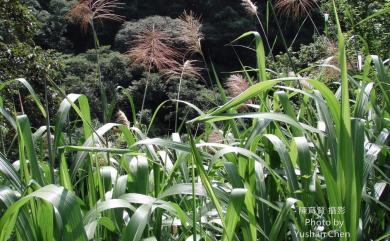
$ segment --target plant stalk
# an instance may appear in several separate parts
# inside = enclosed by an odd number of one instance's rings
[[[50,118],[48,103],[48,92],[47,81],[45,78],[44,85],[45,104],[46,118],[46,131],[47,145],[48,157],[50,165],[50,168],[51,180],[53,184],[55,180],[54,168],[55,162],[53,156],[52,145],[51,141]]]

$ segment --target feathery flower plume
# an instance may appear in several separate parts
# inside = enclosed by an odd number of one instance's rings
[[[249,85],[247,81],[242,75],[238,74],[232,74],[227,80],[226,85],[228,93],[231,97],[235,97],[239,95],[247,89],[249,88]]]
[[[242,1],[241,5],[245,8],[248,13],[253,15],[257,15],[257,13],[258,7],[250,0],[242,0]]]
[[[250,87],[248,82],[242,75],[238,74],[233,74],[227,79],[226,83],[227,91],[230,97],[235,97],[239,95]],[[250,99],[246,101],[246,104],[252,104],[252,99],[251,101]],[[239,110],[241,109],[242,111],[242,108],[239,108]]]
[[[260,26],[262,32],[266,41],[267,48],[271,51],[271,54],[273,58],[272,52],[272,49],[268,39],[267,34],[265,30],[261,20],[258,14],[258,7],[250,0],[242,0],[241,4],[249,14],[256,17]]]
[[[331,81],[338,80],[340,77],[340,68],[339,66],[340,64],[338,59],[339,51],[337,42],[331,41],[329,41],[327,45],[326,52],[328,57],[325,59],[321,61],[321,64],[325,66],[322,69],[322,75],[325,79],[326,80]],[[347,69],[350,70],[354,69],[358,62],[358,58],[349,58],[347,64]]]
[[[202,75],[201,74],[202,68],[199,67],[194,64],[198,61],[192,60],[186,60],[184,63],[174,68],[165,70],[164,73],[168,78],[167,79],[168,81],[176,77],[182,78],[185,77],[196,77],[202,79],[203,79]]]
[[[291,16],[295,19],[299,19],[300,17],[307,16],[314,8],[318,7],[316,0],[277,0],[275,7],[279,13],[287,16]]]
[[[201,47],[201,41],[204,37],[201,31],[202,24],[201,23],[201,19],[200,17],[195,15],[194,12],[190,11],[188,12],[184,11],[182,15],[179,18],[182,22],[181,30],[182,32],[181,40],[187,44],[189,48],[188,52],[193,53],[200,53],[202,52]]]
[[[138,64],[147,68],[148,70],[148,75],[146,79],[146,83],[139,118],[140,125],[143,119],[144,111],[144,106],[150,77],[151,69],[154,68],[158,70],[168,69],[172,69],[176,68],[179,64],[177,59],[181,58],[181,53],[171,46],[172,39],[167,35],[163,32],[158,30],[153,26],[153,27],[137,35],[133,43],[134,46],[127,51],[127,54],[134,64]]]
[[[207,138],[207,141],[213,143],[222,143],[223,141],[221,137],[224,135],[219,131],[213,131],[211,132],[210,132]]]
[[[81,28],[83,32],[86,32],[89,24],[90,24],[95,20],[101,20],[106,19],[116,21],[123,21],[124,17],[115,13],[115,10],[121,8],[123,4],[117,0],[79,0],[67,14],[70,18],[79,23]]]
[[[193,63],[197,62],[193,60],[186,60],[184,63],[176,68],[169,69],[168,71],[164,74],[168,76],[168,81],[174,77],[178,77],[179,78],[179,82],[177,96],[176,108],[175,117],[175,131],[177,131],[178,117],[178,106],[180,98],[180,94],[183,77],[195,77],[202,78],[201,73],[200,74],[201,69],[193,64]]]
[[[154,67],[159,70],[164,69],[176,68],[180,65],[177,60],[181,57],[180,53],[174,48],[170,45],[171,39],[168,35],[163,32],[158,30],[153,26],[153,27],[137,35],[133,43],[134,46],[127,51],[127,54],[132,61],[137,64],[150,68]]]
[[[288,74],[288,77],[297,77],[301,78],[297,81],[299,81],[300,88],[310,90],[308,89],[313,89],[309,82],[304,78],[302,78],[302,76],[292,71],[291,70]]]
[[[116,114],[116,122],[120,124],[124,125],[128,127],[130,127],[130,122],[123,111],[119,110],[118,111]]]

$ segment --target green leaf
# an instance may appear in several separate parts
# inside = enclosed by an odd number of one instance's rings
[[[266,119],[270,120],[283,122],[287,124],[289,124],[298,129],[302,131],[305,130],[316,133],[323,134],[324,134],[321,130],[305,124],[304,123],[300,123],[293,119],[289,116],[284,114],[268,112],[264,113],[254,112],[256,113],[250,113],[228,114],[222,114],[210,116],[206,116],[201,120],[209,122],[214,122],[235,119],[241,119],[239,118],[246,119]]]
[[[20,192],[22,192],[23,186],[22,182],[19,177],[18,174],[7,158],[1,153],[0,154],[0,172],[2,176],[7,178],[8,181]]]
[[[190,143],[193,156],[194,160],[195,163],[200,176],[200,178],[205,189],[213,204],[217,211],[219,218],[220,218],[224,228],[225,228],[224,221],[224,217],[221,205],[215,194],[213,190],[213,188],[207,175],[203,165],[203,161],[201,156],[198,151],[191,133],[188,133],[190,137]],[[188,132],[192,128],[187,127]]]
[[[35,241],[37,240],[36,233],[32,224],[31,216],[26,209],[21,209],[16,221],[16,232],[21,236],[22,240],[31,241]],[[18,200],[19,193],[16,192],[8,187],[0,187],[0,209],[8,210],[7,209],[14,203]]]
[[[30,123],[28,118],[26,115],[17,116],[16,120],[18,129],[19,147],[19,154],[22,155],[20,159],[24,161],[26,156],[29,162],[31,169],[31,177],[37,181],[41,186],[44,185],[44,180],[43,175],[40,169],[38,161],[35,150],[35,146],[33,142]],[[24,173],[26,180],[29,180],[28,173]],[[25,152],[25,157],[24,155]],[[28,170],[23,170],[26,171]]]
[[[39,99],[38,95],[37,95],[32,87],[28,82],[26,79],[22,78],[17,78],[19,79],[14,80],[20,83],[27,88],[31,95],[34,101],[38,107],[44,117],[46,118],[47,114],[43,105]]]
[[[62,240],[67,241],[88,241],[82,224],[81,211],[76,199],[76,197],[73,193],[68,191],[64,188],[53,185],[49,185],[39,189],[15,202],[12,206],[10,206],[0,220],[0,240],[3,241],[9,238],[14,228],[16,218],[21,208],[31,200],[36,198],[41,199],[51,204],[55,210],[56,216],[55,214],[56,223],[59,228],[58,236],[62,237]]]
[[[266,57],[263,42],[261,37],[259,33],[255,31],[250,31],[243,34],[234,40],[233,39],[232,43],[249,36],[253,35],[255,39],[256,53],[256,57],[258,69],[258,77],[259,81],[266,81]]]
[[[264,81],[253,85],[236,97],[232,99],[220,107],[210,113],[205,115],[206,116],[201,116],[191,121],[191,122],[196,121],[202,121],[210,116],[215,116],[228,110],[239,105],[244,103],[248,100],[266,91],[274,86],[281,81],[277,80],[267,80],[269,81]]]
[[[284,168],[289,186],[291,192],[294,193],[299,190],[299,186],[295,172],[295,170],[287,151],[287,149],[285,145],[277,136],[270,134],[265,134],[264,137],[272,143],[274,149],[278,154],[284,165]]]
[[[274,223],[269,236],[269,240],[272,241],[276,241],[280,240],[278,238],[281,230],[284,224],[287,223],[288,220],[290,215],[289,215],[291,211],[291,207],[299,200],[292,198],[287,198],[287,199],[283,206]]]
[[[240,219],[240,214],[241,210],[244,205],[245,193],[246,195],[247,190],[243,188],[236,188],[232,190],[229,203],[226,214],[226,218],[225,222],[227,227],[223,230],[226,232],[224,232],[222,240],[227,241],[232,241],[235,233],[236,227]]]
[[[73,187],[69,173],[69,172],[65,156],[62,152],[61,156],[60,167],[60,181],[61,185],[67,189],[67,190],[72,191],[73,191]]]
[[[121,241],[137,241],[141,240],[144,230],[148,224],[151,213],[151,209],[152,205],[150,204],[143,204],[136,210],[132,216],[131,215],[130,221],[126,227],[123,232]]]
[[[54,141],[53,145],[55,150],[60,144],[60,138],[64,127],[70,112],[71,107],[78,107],[73,104],[77,101],[79,102],[80,110],[79,112],[76,110],[77,113],[82,113],[81,117],[83,122],[84,138],[86,139],[92,134],[91,121],[90,110],[88,101],[86,96],[77,94],[69,94],[61,103],[59,108],[57,112],[55,126]]]

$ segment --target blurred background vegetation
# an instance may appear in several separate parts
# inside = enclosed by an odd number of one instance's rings
[[[172,44],[178,48],[182,48],[179,16],[186,10],[192,10],[202,21],[201,31],[204,37],[201,43],[204,56],[193,54],[191,58],[199,61],[201,67],[205,68],[204,59],[210,67],[211,60],[219,73],[240,68],[241,64],[253,66],[255,59],[247,48],[233,48],[227,44],[244,32],[252,30],[261,32],[259,23],[255,17],[247,12],[240,1],[232,0],[182,0],[178,1],[166,0],[122,0],[123,4],[117,13],[124,17],[124,22],[110,21],[96,21],[96,30],[101,46],[99,50],[102,79],[102,83],[107,91],[108,101],[113,102],[129,116],[131,115],[127,98],[122,92],[129,92],[134,98],[135,105],[140,107],[147,73],[145,69],[132,63],[125,53],[131,46],[135,36],[151,26],[161,29],[176,41]],[[101,117],[102,111],[99,107],[99,88],[96,83],[96,55],[94,51],[94,43],[91,30],[84,32],[67,14],[77,1],[59,0],[11,0],[0,2],[0,82],[19,77],[29,76],[29,80],[40,95],[43,95],[43,80],[50,78],[60,85],[66,93],[85,93],[91,102],[95,117]],[[336,32],[331,16],[326,24],[324,13],[331,13],[331,1],[321,0],[311,10],[311,19],[296,19],[291,16],[279,14],[275,17],[266,6],[269,1],[255,1],[259,15],[272,46],[272,53],[267,49],[269,56],[268,66],[276,72],[285,73],[294,72],[293,65],[301,69],[325,57],[332,51],[332,46],[324,35],[332,36]],[[388,56],[388,47],[390,43],[388,14],[373,18],[362,24],[357,23],[379,10],[386,0],[365,1],[361,0],[344,0],[338,2],[342,15],[344,32],[361,36],[368,42],[366,51]],[[205,111],[218,102],[218,95],[214,94],[212,88],[205,88],[210,81],[207,70],[203,70],[203,80],[187,77],[183,79],[182,98],[190,101]],[[174,97],[177,92],[177,83],[173,80],[166,82],[160,80],[162,73],[153,70],[144,112],[149,113],[163,101]],[[159,129],[151,132],[157,135],[166,134],[172,127],[171,119],[173,108],[166,107],[158,117],[160,124]],[[16,111],[22,111],[16,98],[22,98],[27,114],[35,116],[28,112],[29,99],[22,93],[9,92],[10,98],[3,98],[15,101]],[[288,54],[282,40],[278,34],[277,23],[281,27],[288,50]],[[361,40],[351,39],[348,45],[348,51],[354,51],[354,42]],[[50,102],[58,102],[55,96],[49,96]],[[222,75],[222,83],[229,76]],[[39,124],[39,116],[33,119]],[[326,78],[331,80],[332,76],[328,74]],[[119,89],[112,86],[124,87]]]

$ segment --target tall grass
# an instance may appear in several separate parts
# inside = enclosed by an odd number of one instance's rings
[[[317,230],[318,226],[312,226],[306,221],[333,221],[328,225],[323,225],[324,231],[335,230],[350,236],[338,240],[385,240],[389,235],[388,215],[390,208],[383,200],[390,180],[383,164],[388,156],[389,117],[390,103],[387,93],[389,77],[388,66],[377,56],[366,56],[366,62],[362,71],[353,76],[348,74],[344,37],[338,24],[340,85],[337,90],[330,89],[317,78],[307,79],[297,77],[273,78],[266,68],[264,47],[258,32],[248,32],[237,38],[255,38],[258,82],[253,82],[244,92],[229,100],[225,94],[216,72],[214,76],[224,103],[205,113],[186,101],[180,101],[199,113],[198,117],[185,123],[187,133],[173,133],[171,139],[147,138],[147,131],[126,124],[110,123],[94,128],[87,98],[81,94],[64,94],[55,83],[51,83],[64,98],[57,111],[54,126],[48,126],[55,137],[51,145],[53,162],[47,162],[45,148],[40,148],[48,128],[31,128],[28,116],[10,112],[0,104],[0,113],[17,134],[18,160],[10,160],[4,153],[0,153],[0,173],[2,177],[0,191],[0,240],[44,241],[49,240],[238,240],[246,241],[265,240],[319,240],[315,238],[301,237],[303,233]],[[25,79],[17,79],[20,84],[28,89],[42,115],[46,116],[47,112],[33,89]],[[340,212],[319,214],[300,212],[306,208],[340,208]],[[67,122],[75,123],[73,131],[80,130],[80,135],[70,142],[65,129]],[[301,79],[307,81],[312,88],[294,88]],[[216,140],[206,141],[211,133],[221,133]],[[193,133],[200,123],[204,126],[204,133]],[[252,104],[242,112],[236,111],[250,100]],[[12,81],[0,85],[2,91]],[[296,96],[300,97],[301,103],[295,103]],[[251,76],[243,69],[245,76]],[[343,225],[335,225],[335,220]]]
[[[115,13],[116,10],[120,9],[124,4],[117,0],[78,0],[74,5],[70,11],[67,14],[71,19],[79,24],[82,32],[86,33],[90,27],[92,32],[94,45],[95,49],[96,65],[96,82],[99,89],[101,101],[101,106],[103,114],[103,119],[105,123],[110,119],[111,115],[111,107],[107,101],[107,95],[105,87],[103,84],[102,79],[100,56],[99,50],[100,46],[100,42],[98,37],[98,33],[96,27],[96,21],[108,20],[122,22],[124,19],[124,17]]]

